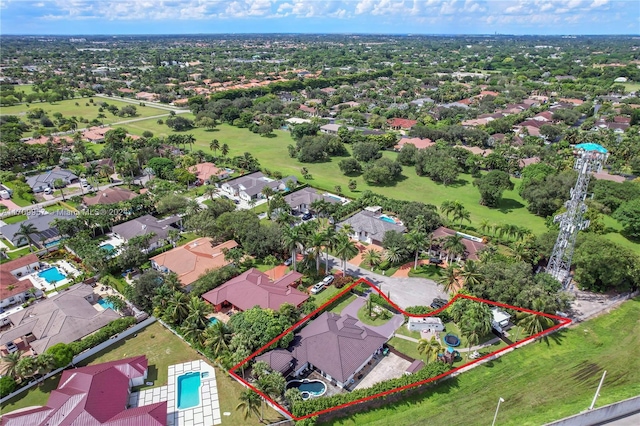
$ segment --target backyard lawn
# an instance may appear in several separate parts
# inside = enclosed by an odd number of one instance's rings
[[[6,224],[13,224],[24,221],[28,219],[27,215],[21,214],[20,215],[10,216],[6,217],[1,220]]]
[[[115,344],[108,349],[85,361],[83,365],[95,364],[145,354],[149,361],[149,375],[147,380],[155,382],[153,387],[166,385],[168,378],[168,366],[196,359],[204,359],[185,343],[158,323],[154,323],[137,334]],[[221,412],[230,412],[231,416],[222,416],[222,424],[233,425],[258,425],[259,421],[255,417],[244,420],[241,413],[234,409],[239,402],[239,396],[245,388],[233,380],[224,372],[216,368],[216,376]],[[42,385],[27,392],[22,398],[2,407],[3,412],[34,405],[44,405],[48,398],[48,393],[57,386],[60,376],[56,376]],[[265,416],[269,423],[281,419],[277,413],[269,408],[265,407]]]
[[[344,308],[354,301],[358,297],[354,294],[348,294],[344,296],[343,296],[342,300],[337,304],[330,309],[329,311],[337,314],[340,314]]]
[[[374,326],[379,326],[385,324],[392,318],[392,314],[386,309],[373,303],[371,314],[370,317],[369,312],[366,302],[358,311],[357,315],[359,320],[364,324]],[[388,316],[381,316],[385,314]]]
[[[137,104],[108,99],[93,98],[94,104],[90,103],[88,98],[78,98],[60,101],[52,104],[47,102],[42,103],[38,102],[27,105],[23,104],[2,108],[2,115],[24,115],[29,110],[40,108],[44,110],[53,120],[53,114],[57,112],[62,113],[64,117],[86,118],[90,121],[96,118],[99,113],[100,103],[106,102],[110,105],[115,105],[119,108],[129,105],[136,106],[138,116],[134,117],[119,117],[106,110],[102,113],[107,117],[101,120],[104,124],[108,124],[136,118],[141,118],[162,115],[168,115],[168,111],[148,106],[141,106]],[[86,127],[86,124],[80,123],[78,127]]]
[[[570,329],[560,331],[548,339],[548,343],[532,343],[485,365],[477,367],[454,378],[446,380],[422,395],[410,397],[398,403],[329,423],[333,426],[367,425],[378,426],[393,424],[398,426],[422,424],[450,425],[491,424],[497,401],[501,396],[506,401],[501,405],[498,425],[539,425],[584,411],[589,406],[604,369],[607,373],[596,408],[640,394],[640,357],[634,355],[640,346],[640,298],[627,302],[607,315],[581,323]]]

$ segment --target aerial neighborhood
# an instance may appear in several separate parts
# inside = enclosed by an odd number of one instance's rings
[[[586,410],[605,369],[598,407],[636,396],[640,367],[638,331],[640,266],[640,41],[635,37],[319,35],[200,35],[188,36],[2,36],[0,78],[0,380],[2,425],[165,425],[324,424],[448,424],[452,412],[460,423],[548,423]]]

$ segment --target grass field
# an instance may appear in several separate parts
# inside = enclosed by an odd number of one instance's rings
[[[292,174],[297,176],[300,180],[314,187],[333,192],[336,186],[340,186],[344,195],[353,198],[358,198],[363,190],[368,189],[380,194],[400,200],[419,201],[440,206],[445,200],[457,200],[464,204],[471,214],[472,227],[484,219],[494,224],[515,223],[530,229],[537,234],[543,233],[547,230],[544,219],[528,212],[525,201],[517,193],[521,181],[514,178],[515,188],[505,192],[499,208],[491,209],[479,204],[480,196],[478,190],[472,185],[473,179],[469,174],[461,174],[457,182],[448,186],[436,183],[426,177],[417,176],[413,167],[403,167],[403,177],[394,185],[382,187],[370,186],[359,176],[355,178],[344,176],[337,165],[342,157],[335,157],[325,163],[302,163],[288,156],[287,145],[296,143],[287,131],[274,130],[275,137],[270,138],[262,137],[247,130],[221,123],[213,132],[198,127],[188,132],[196,138],[194,150],[200,149],[210,153],[209,144],[213,139],[218,139],[221,145],[227,143],[230,149],[229,156],[241,155],[245,152],[249,152],[260,161],[261,166],[268,169],[281,172],[284,176]],[[146,129],[158,136],[164,136],[173,133],[165,124],[160,125],[155,118],[131,123],[123,126],[129,133],[141,135]],[[620,244],[640,252],[640,246],[616,233],[608,233],[607,237]],[[616,221],[607,217],[604,224],[616,230],[620,228]],[[302,179],[300,169],[306,167],[312,177],[307,180]],[[358,187],[352,192],[347,187],[349,179],[355,179]],[[396,159],[397,153],[386,151],[383,155],[392,159]],[[183,117],[194,118],[189,113]]]
[[[147,380],[155,382],[153,387],[166,385],[168,378],[168,366],[170,365],[203,358],[181,340],[157,322],[138,333],[136,337],[132,336],[113,345],[108,349],[85,361],[82,365],[91,365],[138,355],[146,355],[149,361],[149,375]],[[230,412],[231,416],[222,416],[222,425],[255,425],[259,424],[256,417],[244,420],[241,413],[234,409],[239,402],[239,396],[245,388],[232,379],[223,371],[216,369],[216,378],[220,403],[221,412]],[[42,386],[31,389],[20,398],[1,407],[4,412],[34,405],[42,405],[46,403],[49,392],[57,387],[60,375],[46,381]],[[281,419],[276,412],[265,407],[265,416],[269,423]]]
[[[626,83],[619,83],[622,84],[625,88],[625,92],[628,93],[634,91],[640,91],[640,83],[628,82]]]
[[[492,362],[445,381],[423,394],[368,412],[354,415],[349,418],[328,423],[333,426],[371,425],[378,426],[392,424],[398,426],[423,424],[448,425],[491,424],[497,401],[501,397],[505,399],[500,409],[498,425],[538,425],[578,413],[588,408],[604,369],[607,373],[596,408],[640,394],[640,357],[635,355],[640,347],[640,298],[627,302],[607,315],[581,323],[572,328],[558,332],[546,343],[532,343]]]
[[[168,115],[168,111],[148,106],[142,106],[135,104],[109,99],[93,98],[94,102],[93,104],[89,102],[89,98],[77,98],[56,102],[52,104],[47,102],[42,103],[38,102],[27,105],[23,104],[2,108],[2,115],[16,115],[20,116],[25,115],[29,109],[42,108],[49,116],[53,120],[53,114],[57,112],[61,113],[66,117],[74,116],[78,118],[84,118],[91,120],[96,119],[99,113],[100,103],[106,102],[110,105],[115,105],[119,108],[129,105],[134,105],[137,109],[138,117],[119,117],[106,110],[102,113],[107,117],[103,119],[104,124],[108,124],[136,118],[150,117],[160,115]],[[81,123],[78,127],[84,127]]]

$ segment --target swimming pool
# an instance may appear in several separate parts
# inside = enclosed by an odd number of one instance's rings
[[[115,247],[111,244],[109,243],[107,243],[102,245],[99,247],[105,250],[110,253],[114,251]]]
[[[343,200],[343,199],[337,196],[336,196],[329,194],[325,194],[326,197],[336,200],[340,202],[344,201]]]
[[[116,310],[112,302],[108,301],[104,299],[100,299],[97,303],[105,309],[111,309],[115,311]]]
[[[185,409],[194,407],[200,405],[200,396],[201,376],[200,372],[190,372],[177,377],[177,409]]]
[[[59,245],[61,241],[62,240],[56,240],[54,241],[53,241],[45,243],[44,247],[47,248],[53,247]]]
[[[46,281],[50,284],[54,282],[58,283],[67,277],[59,271],[57,267],[52,267],[38,273],[38,276]]]
[[[385,215],[383,215],[379,216],[380,221],[381,220],[389,223],[396,224],[399,222],[395,220],[395,219],[389,216]]]
[[[209,318],[209,326],[211,326],[218,322],[218,319],[214,317],[210,317],[212,318]]]
[[[311,380],[305,379],[303,380],[293,380],[287,383],[286,387],[287,389],[294,388],[298,388],[300,392],[303,399],[308,399],[312,397],[316,397],[324,395],[327,389],[326,384],[318,380]]]

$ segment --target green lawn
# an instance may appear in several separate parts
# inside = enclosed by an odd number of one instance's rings
[[[447,186],[433,182],[430,178],[417,176],[413,167],[403,167],[402,179],[393,185],[382,187],[370,186],[359,176],[355,178],[344,176],[337,165],[342,157],[335,157],[325,163],[302,163],[288,155],[287,145],[295,143],[288,131],[275,130],[272,138],[262,137],[247,130],[221,123],[213,132],[199,127],[186,132],[193,135],[197,139],[192,149],[210,152],[209,145],[213,139],[218,139],[221,145],[225,143],[230,147],[229,157],[249,152],[260,161],[261,166],[270,170],[279,171],[285,176],[293,174],[302,182],[323,190],[335,192],[335,186],[340,186],[344,195],[351,198],[358,198],[363,190],[368,189],[380,194],[400,200],[419,201],[440,206],[444,200],[458,200],[470,211],[472,223],[468,226],[479,232],[476,225],[485,218],[492,224],[518,223],[538,234],[546,232],[545,220],[528,212],[525,201],[519,196],[518,191],[521,181],[512,177],[515,186],[513,190],[504,192],[502,202],[498,208],[492,209],[479,205],[480,195],[472,183],[474,179],[469,174],[462,174],[454,184]],[[148,130],[160,137],[175,133],[165,125],[158,124],[156,119],[147,119],[122,126],[130,133],[141,135],[143,131]],[[608,233],[607,237],[640,253],[640,246],[615,233]],[[347,187],[349,179],[355,179],[358,187],[352,192]],[[311,176],[308,180],[302,178],[300,171],[302,167],[307,168]],[[394,159],[398,156],[396,152],[384,151],[383,156]],[[607,218],[606,225],[617,229],[613,219]],[[187,118],[193,119],[192,114],[183,114]]]
[[[355,299],[356,301],[357,296],[353,294],[349,294],[344,296],[340,302],[330,309],[330,312],[337,313],[335,314],[340,314],[344,308],[354,301]]]
[[[377,317],[375,312],[376,306],[378,310],[389,312],[384,308],[373,303],[372,316],[370,316],[367,305],[365,303],[358,311],[357,315],[359,320],[366,325],[379,326],[387,323],[393,316],[390,315],[386,318]]]
[[[3,218],[2,221],[6,224],[14,224],[28,219],[27,215],[20,214],[20,215],[11,216]]]
[[[19,206],[21,207],[30,206],[32,205],[31,200],[20,197],[20,196],[16,190],[15,183],[12,181],[7,181],[2,183],[4,184],[4,185],[13,190],[13,194],[12,195],[11,200]],[[32,196],[34,195],[30,194],[28,195]]]
[[[417,343],[405,339],[394,337],[387,342],[396,349],[401,352],[415,359],[421,359],[423,362],[425,359],[424,355],[419,354],[417,347]]]
[[[627,82],[625,83],[619,83],[617,84],[622,84],[625,88],[625,92],[628,93],[633,91],[637,91],[636,92],[640,90],[640,83],[631,82]]]
[[[113,345],[108,349],[85,361],[82,365],[91,365],[138,355],[145,354],[149,361],[149,375],[146,381],[154,381],[153,387],[167,385],[168,375],[168,366],[170,365],[203,358],[181,340],[157,322],[137,333],[136,337],[132,336]],[[229,411],[231,415],[222,417],[222,424],[231,425],[259,425],[257,418],[244,419],[235,408],[239,402],[238,396],[245,388],[233,380],[224,372],[216,368],[216,378],[220,403],[221,412]],[[44,405],[48,398],[48,393],[57,386],[60,376],[48,380],[44,385],[30,390],[21,397],[2,407],[3,412],[34,405]],[[282,419],[277,413],[269,408],[265,408],[265,416],[269,423]],[[140,388],[149,388],[144,385]]]
[[[334,286],[327,287],[321,292],[315,295],[311,295],[309,300],[310,300],[316,303],[317,307],[319,307],[326,302],[342,291],[344,289],[339,289]]]
[[[436,280],[442,276],[443,272],[443,268],[433,264],[429,264],[427,265],[419,265],[417,270],[413,270],[413,268],[409,271],[409,276],[412,277],[428,278],[429,279]]]
[[[30,253],[30,249],[27,245],[19,250],[7,253],[10,259],[12,260],[17,259]]]
[[[532,343],[503,356],[497,360],[445,381],[423,394],[374,410],[329,423],[334,426],[370,425],[377,426],[392,424],[398,426],[424,424],[445,425],[491,424],[498,398],[502,397],[506,401],[501,405],[498,423],[502,425],[538,425],[578,413],[588,407],[604,370],[608,372],[596,406],[602,406],[640,394],[640,357],[635,355],[640,347],[640,297],[624,304],[610,313],[557,333],[546,343]]]
[[[57,112],[61,113],[66,117],[86,118],[91,121],[99,115],[99,103],[106,102],[110,105],[115,105],[119,108],[129,105],[136,106],[138,115],[135,117],[119,117],[106,110],[102,113],[107,117],[102,120],[104,124],[109,124],[135,118],[139,118],[150,117],[165,114],[168,116],[168,111],[148,106],[141,106],[137,104],[108,99],[104,99],[93,97],[94,103],[90,103],[88,98],[80,98],[65,100],[51,104],[47,102],[42,103],[38,102],[27,105],[23,104],[2,108],[2,115],[25,115],[27,111],[31,109],[40,108],[47,112],[50,118],[53,119],[53,114]],[[81,122],[80,127],[84,127]]]

